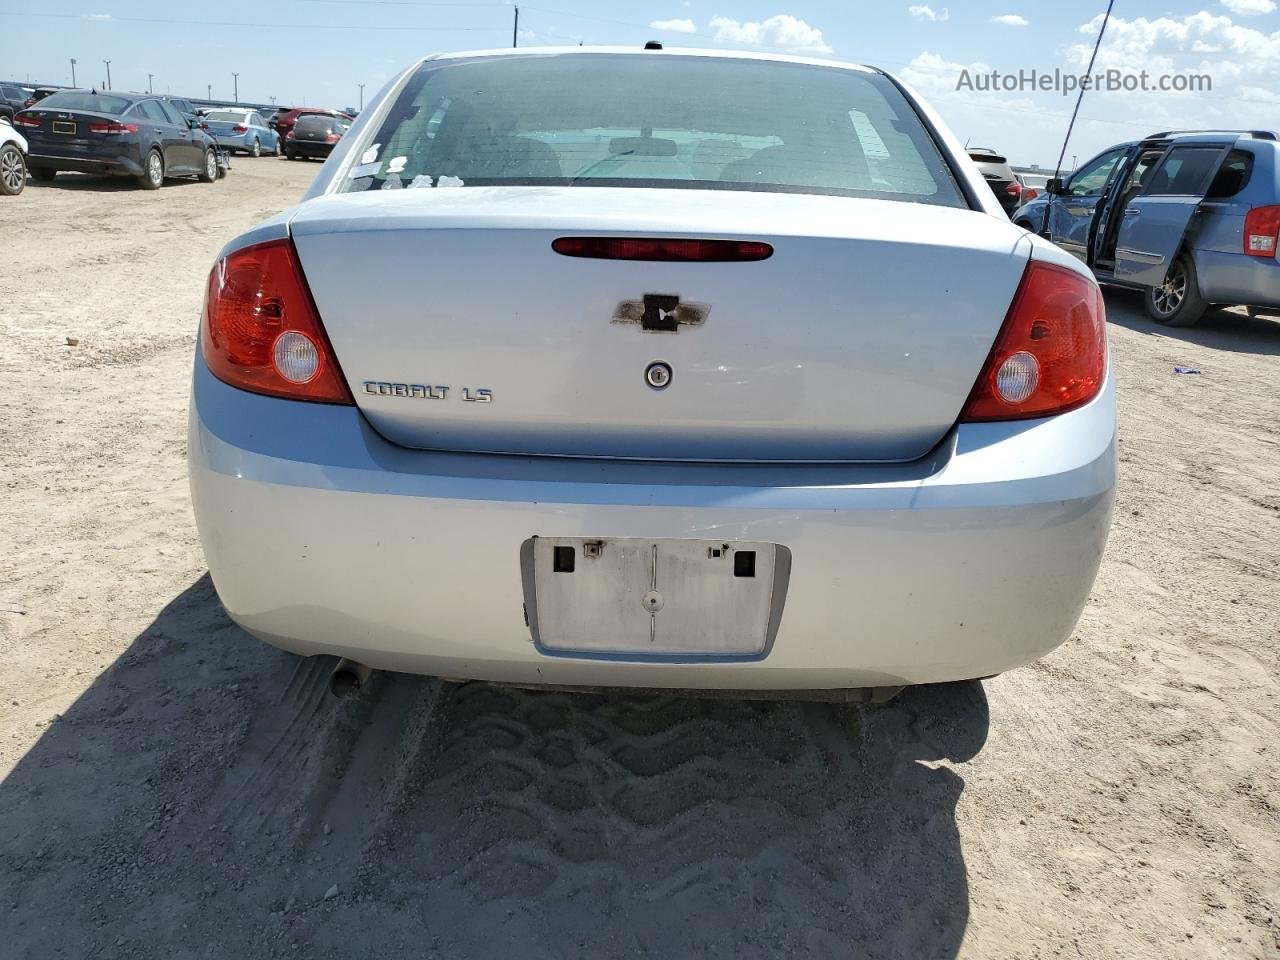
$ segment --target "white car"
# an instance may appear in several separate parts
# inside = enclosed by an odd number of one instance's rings
[[[336,654],[364,667],[528,685],[708,689],[817,695],[986,677],[1041,657],[1068,638],[1090,591],[1108,533],[1116,475],[1114,394],[1100,290],[1080,261],[1014,225],[932,108],[890,75],[864,67],[784,56],[578,47],[429,56],[391,82],[337,147],[302,203],[229,242],[211,271],[194,373],[189,452],[193,505],[213,580],[230,617],[258,638],[303,655]]]
[[[10,196],[20,194],[25,186],[27,174],[25,159],[28,148],[27,140],[14,129],[7,118],[0,118],[0,195]]]

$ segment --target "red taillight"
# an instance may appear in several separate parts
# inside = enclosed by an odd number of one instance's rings
[[[37,116],[32,114],[18,113],[13,118],[13,122],[15,126],[30,128],[38,128],[41,123],[41,119]]]
[[[1038,191],[1033,188],[1024,188],[1022,194],[1024,201],[1030,201],[1034,199],[1038,196]]]
[[[237,133],[245,133],[248,129],[246,125],[242,124],[235,124],[232,129],[232,132]]]
[[[994,346],[960,417],[961,421],[985,421],[1036,418],[1064,412],[1090,401],[1101,390],[1106,366],[1105,308],[1097,285],[1073,270],[1032,260],[1027,268]]]
[[[715,262],[755,261],[767,259],[773,252],[772,246],[764,242],[750,241],[653,238],[576,237],[563,237],[553,240],[552,247],[555,252],[568,256],[587,258],[651,261],[692,261]]]
[[[1264,206],[1251,209],[1246,216],[1244,227],[1243,250],[1246,255],[1261,257],[1275,257],[1277,253],[1277,244],[1280,237],[1280,206]]]
[[[128,133],[137,133],[139,129],[139,125],[134,123],[123,123],[112,121],[108,122],[97,122],[89,124],[89,129],[91,133],[118,135]]]
[[[327,143],[335,143],[339,142],[340,136],[334,133],[326,134],[325,141]]]
[[[1008,183],[1005,189],[1006,194],[1015,197],[1021,196],[1022,191],[1022,185],[1016,181]]]
[[[24,108],[30,108],[38,102],[38,98],[32,97],[27,98],[24,102]]]
[[[301,400],[346,404],[353,402],[309,291],[291,240],[285,239],[262,243],[239,250],[216,263],[209,277],[201,331],[203,358],[215,376],[232,386],[258,393]]]
[[[295,139],[295,133],[291,130],[286,134],[286,139],[290,140]]]

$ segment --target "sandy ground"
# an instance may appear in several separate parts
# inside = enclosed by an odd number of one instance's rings
[[[1280,324],[1223,313],[1186,332],[1154,327],[1128,295],[1109,296],[1122,411],[1122,477],[1115,528],[1094,596],[1072,641],[1042,663],[987,682],[913,690],[885,708],[534,693],[381,674],[358,702],[335,703],[324,693],[325,663],[299,661],[244,636],[222,613],[207,578],[189,510],[184,461],[187,380],[203,278],[223,241],[299,196],[315,165],[243,158],[220,184],[174,183],[157,192],[75,176],[0,203],[6,262],[0,273],[0,952],[4,957],[749,957],[1275,957],[1280,955],[1280,749],[1277,722],[1280,633]],[[1200,376],[1174,376],[1175,363],[1203,369]]]

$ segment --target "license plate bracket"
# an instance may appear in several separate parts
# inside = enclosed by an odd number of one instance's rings
[[[781,618],[790,572],[790,550],[778,544],[757,541],[627,538],[572,538],[535,536],[524,542],[521,553],[526,609],[533,641],[542,653],[582,657],[695,660],[757,660],[767,655]]]
[[[64,135],[75,135],[77,131],[77,124],[73,122],[54,120],[51,124],[52,133]]]

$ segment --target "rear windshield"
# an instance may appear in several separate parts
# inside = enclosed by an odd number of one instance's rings
[[[711,57],[561,54],[426,62],[408,82],[380,127],[358,147],[362,160],[340,189],[347,191],[437,186],[547,185],[662,187],[787,192],[876,197],[963,207],[967,205],[927,130],[897,88],[881,74],[832,67]]]
[[[296,133],[311,133],[328,131],[335,127],[335,118],[326,116],[306,115],[297,120],[295,129]]]
[[[225,121],[243,123],[247,115],[241,112],[229,111],[213,111],[206,114],[206,119],[217,121]]]
[[[106,94],[98,94],[78,92],[53,93],[39,102],[40,109],[76,111],[86,111],[113,114],[119,114],[129,107],[132,101]]]

